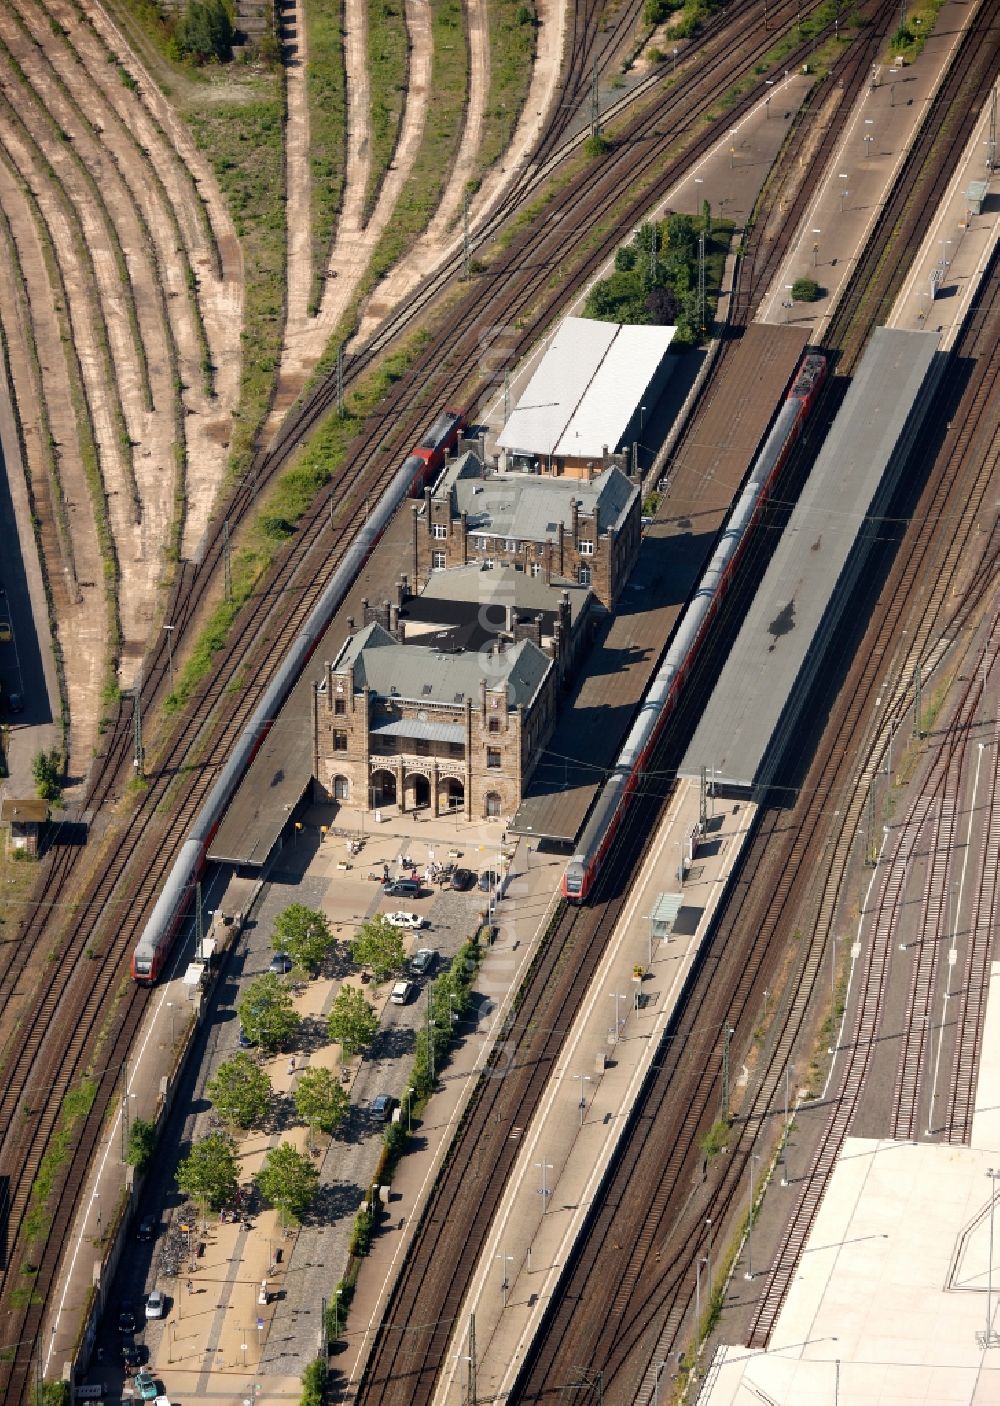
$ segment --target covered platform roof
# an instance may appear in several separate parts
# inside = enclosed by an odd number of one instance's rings
[[[875,520],[884,509],[931,400],[927,387],[938,344],[938,334],[879,328],[875,332],[728,657],[680,769],[682,775],[699,776],[703,767],[724,787],[747,789],[766,786],[822,659],[824,650],[877,531]]]
[[[574,843],[607,770],[611,767],[668,640],[771,421],[807,342],[805,331],[794,327],[753,324],[732,348],[709,387],[705,405],[671,462],[655,522],[645,530],[638,561],[613,617],[580,667],[582,677],[561,715],[509,830],[568,845]]]
[[[500,448],[523,453],[598,458],[607,450],[616,450],[671,344],[676,328],[622,325],[569,317],[563,322],[496,442]]]

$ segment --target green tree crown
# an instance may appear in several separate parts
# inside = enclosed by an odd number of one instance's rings
[[[328,921],[323,913],[298,903],[289,906],[276,919],[273,938],[274,949],[286,951],[296,964],[314,975],[335,943]]]
[[[249,984],[237,1004],[237,1009],[242,1026],[249,1039],[266,1051],[273,1053],[287,1045],[298,1033],[302,1020],[293,1007],[291,994],[285,982],[274,973],[266,973]]]
[[[401,971],[407,958],[401,932],[382,915],[376,915],[364,923],[351,943],[352,958],[357,965],[370,967],[377,981],[382,981],[395,972]]]
[[[365,1048],[372,1040],[378,1028],[378,1016],[365,997],[364,993],[356,987],[343,985],[337,995],[328,1016],[327,1027],[329,1038],[340,1043],[346,1056],[350,1056]]]
[[[344,1118],[349,1106],[349,1095],[330,1069],[323,1067],[310,1068],[302,1074],[295,1089],[294,1102],[298,1114],[309,1127],[327,1133],[332,1133]]]
[[[277,1209],[286,1222],[298,1222],[311,1203],[318,1185],[319,1173],[309,1158],[288,1143],[282,1143],[267,1152],[263,1165],[254,1177],[264,1197]]]
[[[234,1198],[238,1183],[236,1148],[234,1141],[227,1133],[212,1134],[196,1143],[188,1156],[179,1163],[176,1175],[177,1184],[182,1193],[194,1200],[203,1208],[217,1210]]]
[[[272,1088],[270,1079],[247,1052],[240,1051],[220,1066],[215,1075],[206,1085],[206,1093],[222,1118],[227,1122],[244,1129],[258,1127],[266,1120],[271,1104]]]

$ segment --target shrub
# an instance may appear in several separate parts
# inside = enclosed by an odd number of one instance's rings
[[[59,750],[54,748],[47,752],[39,752],[34,758],[32,764],[32,773],[38,797],[49,802],[59,797],[62,777],[62,759]]]
[[[808,278],[800,278],[793,283],[791,293],[792,301],[812,302],[819,299],[824,292],[815,280]]]
[[[302,1375],[303,1391],[300,1400],[300,1406],[323,1406],[324,1396],[327,1378],[327,1369],[325,1361],[318,1358],[309,1362]]]
[[[201,64],[214,59],[220,62],[228,61],[232,55],[233,25],[223,0],[189,0],[177,28],[175,38],[180,52]]]

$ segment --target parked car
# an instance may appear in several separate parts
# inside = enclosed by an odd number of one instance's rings
[[[4,620],[0,620],[0,643],[9,643],[12,639],[12,631],[10,623]]]
[[[429,920],[411,911],[396,911],[386,915],[387,921],[397,927],[409,930],[417,931],[430,926]]]
[[[395,983],[392,989],[390,999],[393,1004],[404,1005],[410,1001],[415,989],[411,983],[405,980],[402,980]]]
[[[281,975],[286,974],[292,970],[294,963],[288,954],[282,951],[276,951],[270,962],[268,969],[270,973]]]
[[[500,877],[494,870],[490,869],[479,874],[478,885],[480,891],[486,893],[497,891],[500,883]]]
[[[389,882],[385,887],[384,891],[387,896],[413,898],[419,897],[421,892],[421,883],[414,879],[396,879]]]
[[[238,1031],[238,1046],[243,1049],[248,1049],[253,1047],[254,1043],[246,1033],[241,1024]]]
[[[155,1238],[157,1227],[157,1219],[153,1216],[145,1216],[139,1221],[136,1232],[136,1238],[139,1242],[146,1243],[150,1242]]]
[[[159,1394],[156,1382],[150,1373],[141,1371],[136,1374],[134,1381],[142,1400],[149,1401],[155,1401]]]
[[[164,1296],[160,1290],[154,1289],[147,1297],[145,1308],[145,1316],[147,1320],[154,1320],[164,1317],[165,1311]]]
[[[463,892],[471,889],[476,882],[476,874],[469,869],[460,867],[455,869],[452,873],[451,878],[451,886],[453,890]]]
[[[118,1329],[120,1333],[130,1334],[134,1333],[136,1329],[136,1317],[132,1308],[123,1304],[119,1306],[118,1323]]]
[[[371,1102],[371,1113],[379,1120],[385,1123],[390,1123],[397,1100],[393,1096],[386,1094],[379,1094]]]
[[[435,968],[439,959],[439,955],[436,949],[421,948],[413,955],[410,961],[411,970],[415,975],[422,976],[429,975]]]
[[[142,1360],[142,1355],[139,1348],[133,1341],[127,1339],[122,1342],[121,1349],[121,1359],[124,1367],[136,1370],[141,1366]]]

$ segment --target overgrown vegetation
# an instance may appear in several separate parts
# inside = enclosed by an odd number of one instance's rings
[[[322,297],[322,272],[328,259],[335,223],[342,202],[346,164],[346,80],[340,0],[311,0],[305,8],[307,66],[306,77],[306,95],[309,117],[309,140],[312,280],[309,307],[310,315],[317,313]]]
[[[48,1149],[42,1159],[30,1195],[28,1212],[24,1221],[25,1242],[30,1242],[46,1232],[51,1216],[47,1206],[60,1173],[67,1162],[74,1142],[74,1131],[78,1122],[87,1116],[93,1104],[97,1089],[96,1080],[85,1076],[76,1087],[64,1096],[58,1125],[50,1140]]]
[[[39,751],[32,760],[32,773],[37,796],[42,800],[53,801],[59,797],[63,775],[62,755],[56,747],[48,751]]]
[[[722,0],[645,0],[644,17],[647,24],[655,26],[665,22],[680,11],[680,19],[671,25],[670,33],[671,37],[691,37],[698,33],[703,25],[721,5]]]
[[[245,272],[240,397],[234,416],[229,461],[233,475],[243,475],[249,466],[255,436],[269,409],[281,350],[285,305],[286,237],[283,156],[284,128],[284,90],[277,75],[264,73],[228,85],[229,102],[221,91],[196,106],[189,105],[185,114],[198,144],[210,161],[226,200],[242,245]]]
[[[698,344],[711,332],[712,318],[733,227],[731,222],[713,222],[707,201],[699,217],[671,213],[663,222],[643,224],[630,243],[617,250],[614,273],[594,286],[586,301],[584,312],[586,317],[632,324],[676,325],[675,345]],[[705,234],[705,297],[702,305],[698,289],[699,235]]]
[[[234,30],[230,13],[223,0],[188,0],[175,29],[174,40],[177,58],[187,58],[202,65],[211,61],[225,62],[231,58]]]
[[[907,7],[902,21],[891,38],[888,53],[884,61],[888,62],[897,57],[905,59],[907,63],[912,63],[922,51],[933,29],[944,0],[920,0],[920,3]]]
[[[793,301],[810,302],[816,301],[822,296],[824,291],[815,280],[808,278],[798,278],[791,287],[791,297]]]
[[[521,0],[487,0],[487,19],[489,31],[489,84],[483,119],[479,156],[479,169],[484,173],[499,160],[509,144],[529,90],[534,56],[537,21],[533,5],[524,4]]]
[[[371,103],[369,118],[370,129],[369,170],[362,218],[367,221],[373,210],[395,149],[405,103],[408,63],[408,38],[405,20],[404,0],[368,0],[368,67]]]
[[[136,1117],[129,1128],[127,1150],[127,1162],[136,1169],[137,1174],[141,1175],[149,1165],[156,1147],[157,1135],[156,1123]]]
[[[300,1399],[300,1406],[323,1406],[327,1377],[327,1368],[325,1360],[318,1358],[309,1363],[302,1374],[302,1380],[303,1390]]]

